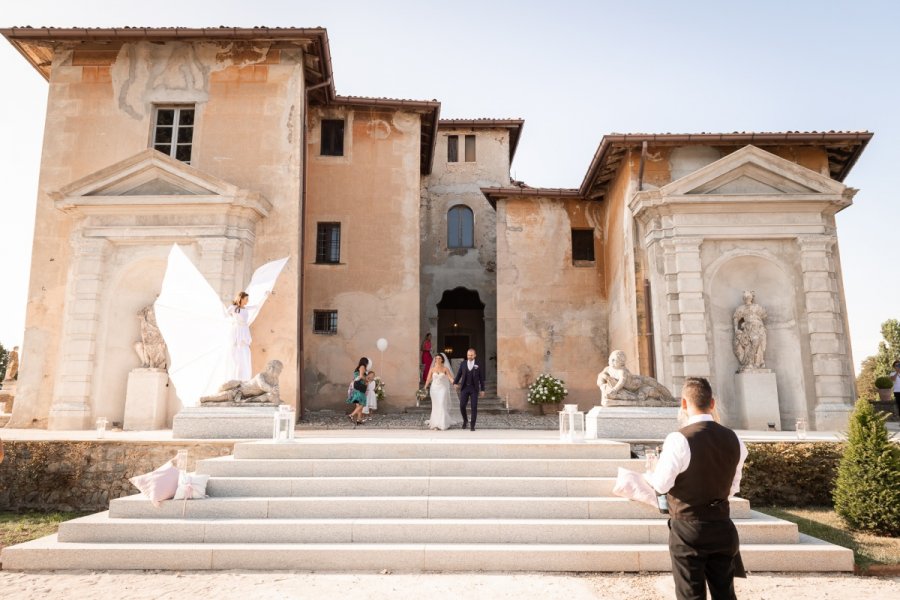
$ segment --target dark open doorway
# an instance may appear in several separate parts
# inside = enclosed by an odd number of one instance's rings
[[[444,292],[440,301],[437,305],[438,311],[437,342],[436,351],[446,353],[455,367],[460,359],[464,359],[468,348],[475,348],[480,363],[485,364],[485,341],[484,306],[477,291],[462,287],[458,287]]]

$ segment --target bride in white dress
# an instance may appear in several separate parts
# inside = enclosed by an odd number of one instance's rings
[[[451,417],[450,406],[450,393],[453,376],[447,366],[449,362],[445,355],[442,353],[435,356],[425,386],[431,385],[430,394],[432,408],[431,417],[427,423],[431,430],[445,430],[451,427],[454,422]]]

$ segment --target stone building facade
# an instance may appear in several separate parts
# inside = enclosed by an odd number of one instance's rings
[[[735,359],[730,348],[730,317],[743,289],[752,288],[770,312],[768,362],[776,373],[782,422],[803,416],[822,429],[841,425],[853,401],[853,373],[834,214],[850,204],[854,191],[841,183],[871,137],[867,132],[604,136],[580,188],[543,190],[510,180],[510,168],[524,125],[520,119],[439,119],[440,102],[339,96],[335,90],[325,29],[45,29],[15,28],[2,33],[49,82],[26,326],[12,427],[86,428],[95,419],[122,420],[128,372],[141,364],[130,346],[139,338],[137,312],[158,294],[170,245],[178,242],[225,303],[244,287],[256,266],[285,255],[291,258],[253,329],[254,370],[273,357],[282,360],[281,397],[304,410],[341,409],[357,358],[368,355],[389,387],[383,410],[401,410],[415,403],[421,339],[430,331],[436,351],[450,350],[455,358],[473,345],[485,364],[491,388],[515,409],[525,408],[525,387],[543,371],[565,378],[572,400],[586,409],[599,401],[595,378],[613,348],[626,351],[630,370],[656,376],[676,394],[685,376],[708,375],[721,399],[733,398]],[[726,422],[742,425],[741,406],[723,401]],[[170,423],[182,404],[170,386],[166,419]],[[381,337],[389,342],[383,353],[375,347]]]

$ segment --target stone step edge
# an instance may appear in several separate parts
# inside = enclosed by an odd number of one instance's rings
[[[420,496],[209,496],[202,499],[186,500],[187,503],[209,501],[234,503],[268,501],[293,501],[299,503],[305,503],[315,501],[346,501],[352,499],[370,501],[385,501],[389,500],[400,501],[430,500],[439,501],[456,501],[469,500],[475,502],[487,502],[491,501],[504,502],[512,501],[541,502],[568,502],[572,503],[590,501],[611,502],[624,504],[632,501],[626,498],[615,496],[448,496],[422,495]],[[133,502],[151,503],[149,499],[139,493],[114,499],[110,503]],[[739,505],[750,504],[746,499],[734,497],[730,499],[730,505]],[[162,502],[186,502],[183,500],[165,500]]]
[[[607,546],[588,544],[373,544],[369,543],[327,544],[244,544],[236,543],[196,544],[169,544],[64,543],[55,534],[6,548],[0,554],[3,570],[65,570],[70,569],[122,570],[143,569],[166,570],[209,570],[242,568],[248,570],[265,570],[366,571],[387,568],[397,572],[443,571],[480,572],[525,571],[567,572],[576,571],[665,572],[671,570],[667,544],[611,544]],[[744,564],[749,571],[808,572],[845,572],[853,570],[853,551],[800,534],[800,543],[743,545],[741,551]],[[612,564],[599,564],[605,560]]]

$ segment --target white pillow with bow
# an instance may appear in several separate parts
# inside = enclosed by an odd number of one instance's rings
[[[204,474],[181,472],[179,476],[178,486],[175,493],[174,500],[200,499],[207,497],[206,490],[207,485],[210,475]]]

